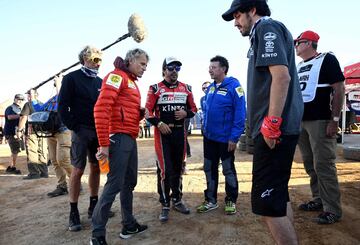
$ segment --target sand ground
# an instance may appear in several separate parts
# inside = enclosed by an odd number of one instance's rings
[[[135,190],[134,199],[134,212],[139,222],[149,224],[149,230],[128,240],[121,240],[118,236],[121,229],[121,217],[119,211],[120,207],[118,197],[111,208],[116,212],[116,216],[109,220],[107,228],[107,239],[109,244],[264,244],[275,244],[260,218],[252,213],[250,203],[252,156],[237,150],[236,157],[236,166],[239,183],[239,196],[237,204],[237,214],[228,217],[224,213],[224,179],[221,173],[219,188],[219,209],[206,214],[199,214],[195,212],[195,207],[203,201],[203,191],[205,187],[205,180],[202,168],[202,138],[198,136],[191,136],[190,141],[192,152],[192,157],[188,159],[187,173],[183,178],[183,199],[192,210],[191,215],[183,215],[171,210],[169,222],[163,225],[157,220],[160,209],[156,185],[156,177],[155,158],[152,139],[138,139],[139,165],[138,184]],[[89,238],[91,234],[91,224],[87,217],[87,209],[89,201],[87,182],[87,170],[82,179],[84,190],[79,199],[80,218],[84,228],[81,232],[69,232],[67,228],[69,211],[68,195],[49,199],[46,194],[55,188],[57,181],[52,168],[48,179],[43,179],[26,181],[20,176],[9,175],[4,172],[9,161],[10,152],[7,145],[0,145],[0,244],[18,245],[59,244],[89,244]],[[360,244],[360,163],[343,159],[341,150],[338,151],[337,167],[342,197],[343,215],[341,222],[331,225],[319,225],[311,221],[319,213],[298,211],[297,206],[310,198],[309,179],[303,168],[301,158],[297,152],[294,161],[290,186],[290,196],[294,210],[295,226],[301,244]],[[26,157],[22,151],[18,161],[18,168],[26,175]],[[105,174],[101,179],[101,186],[105,184],[106,178]]]

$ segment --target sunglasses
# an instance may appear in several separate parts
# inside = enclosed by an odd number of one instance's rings
[[[202,87],[202,90],[206,90],[208,88],[206,87]]]
[[[179,72],[181,68],[181,66],[177,66],[175,65],[173,66],[166,66],[166,69],[171,72],[173,72],[175,70],[177,72]]]
[[[296,41],[295,44],[296,47],[303,43],[307,43],[309,41]]]
[[[97,57],[89,59],[94,63],[98,64],[102,62],[102,59]]]

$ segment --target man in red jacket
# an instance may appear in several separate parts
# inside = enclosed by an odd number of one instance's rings
[[[135,81],[142,76],[146,69],[149,58],[146,52],[140,49],[129,50],[124,60],[118,56],[114,62],[115,70],[109,73],[103,80],[100,94],[94,109],[95,124],[100,147],[97,154],[98,159],[109,158],[109,164],[110,170],[107,176],[107,180],[101,197],[95,208],[92,218],[92,223],[93,229],[90,244],[107,244],[105,238],[106,231],[105,227],[108,219],[108,214],[116,195],[120,192],[121,211],[123,228],[120,237],[126,239],[137,233],[143,232],[147,229],[147,225],[140,225],[136,220],[132,212],[133,198],[133,191],[137,183],[138,160],[136,138],[138,134],[139,126],[139,121],[144,117],[144,111],[140,106],[140,92]]]

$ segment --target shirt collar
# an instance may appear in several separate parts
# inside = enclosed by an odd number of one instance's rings
[[[252,44],[252,41],[255,36],[255,32],[256,26],[263,20],[267,20],[271,18],[268,16],[264,16],[262,17],[255,22],[251,29],[249,36],[250,41]]]

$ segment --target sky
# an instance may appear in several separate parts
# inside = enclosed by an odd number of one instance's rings
[[[131,14],[138,13],[143,19],[149,35],[143,42],[137,43],[131,38],[127,38],[104,52],[103,61],[98,76],[103,77],[114,69],[112,64],[117,55],[124,57],[128,49],[139,48],[143,49],[149,54],[150,59],[147,70],[138,83],[142,96],[142,102],[144,106],[149,86],[162,80],[161,67],[164,58],[168,56],[176,56],[183,64],[178,80],[192,85],[195,101],[198,105],[202,95],[201,84],[210,79],[208,71],[209,60],[216,55],[222,55],[229,60],[230,68],[227,76],[237,77],[246,91],[247,53],[249,42],[248,37],[242,37],[238,29],[234,27],[234,22],[224,22],[220,16],[231,6],[231,0],[185,0],[179,1],[151,0],[105,0],[101,1],[67,0],[58,1],[38,0],[0,0],[0,34],[1,50],[0,102],[10,99],[17,93],[23,93],[65,68],[78,61],[77,55],[82,48],[89,44],[101,49],[128,32],[127,23]],[[360,8],[360,0],[348,0],[339,2],[323,0],[304,0],[300,1],[282,0],[267,0],[272,12],[271,17],[284,23],[295,38],[304,30],[313,30],[320,35],[318,51],[323,52],[332,51],[337,57],[342,67],[360,61],[360,38],[358,12]],[[39,89],[40,98],[44,101],[56,93],[52,82],[50,82]]]

